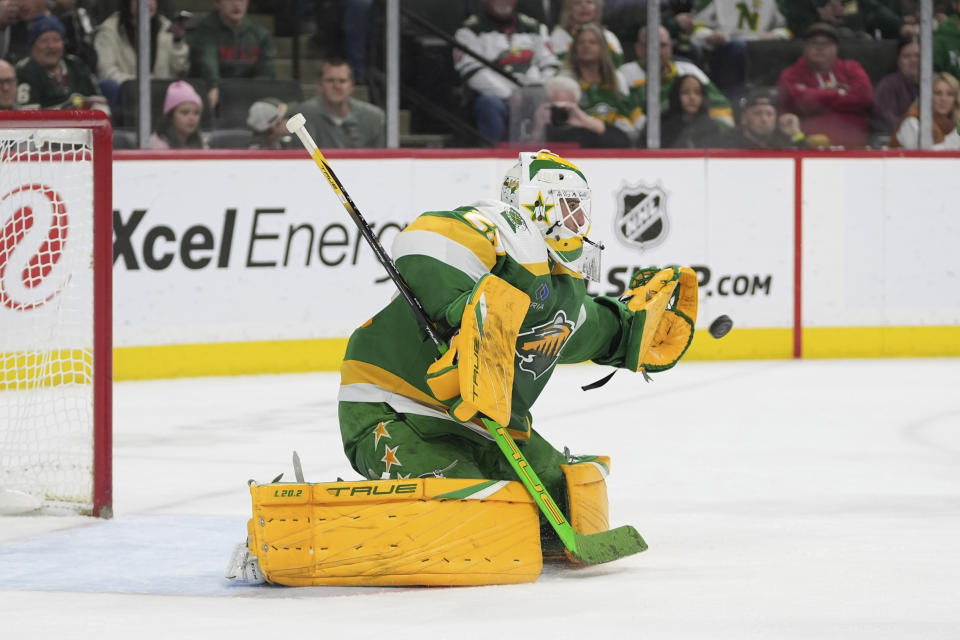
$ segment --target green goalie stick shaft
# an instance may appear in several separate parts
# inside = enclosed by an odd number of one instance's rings
[[[622,526],[616,529],[592,534],[581,534],[575,531],[556,504],[504,426],[487,418],[482,418],[483,423],[513,468],[522,483],[572,556],[583,564],[597,564],[612,561],[644,550],[648,547],[640,534],[631,526]],[[365,239],[411,308],[423,330],[442,354],[447,348],[420,304],[373,233],[305,127],[306,122],[303,114],[296,114],[287,121],[287,129],[298,137],[321,171]]]
[[[608,562],[643,551],[647,548],[647,544],[637,530],[628,524],[615,529],[589,534],[582,534],[573,529],[517,446],[505,427],[487,418],[482,418],[483,423],[510,463],[518,477],[573,557],[582,564],[598,564]]]

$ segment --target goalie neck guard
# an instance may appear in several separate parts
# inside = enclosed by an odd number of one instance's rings
[[[597,280],[600,272],[599,247],[585,239],[591,227],[591,191],[584,175],[573,163],[546,150],[533,153],[520,153],[518,161],[504,176],[501,191],[501,200],[510,205],[531,221],[544,239],[550,256],[558,263],[590,280]]]

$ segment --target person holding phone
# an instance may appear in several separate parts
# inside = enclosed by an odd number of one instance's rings
[[[632,123],[626,82],[613,63],[609,49],[605,43],[602,28],[589,22],[576,29],[565,66],[557,75],[574,80],[578,88],[578,95],[573,105],[554,100],[556,108],[566,111],[568,118],[573,117],[578,125],[591,131],[602,138],[593,140],[589,146],[630,146],[637,133]],[[607,129],[619,129],[626,139],[613,132],[607,133]],[[603,130],[593,121],[598,121],[604,125]],[[558,117],[562,120],[563,115],[556,111]],[[585,113],[582,118],[576,110]],[[574,131],[578,138],[581,132]]]
[[[545,87],[546,99],[538,108],[534,116],[533,139],[539,141],[576,144],[585,148],[622,148],[629,147],[631,143],[629,136],[620,127],[609,125],[600,118],[589,115],[579,105],[582,96],[579,84],[572,78],[565,76],[555,76],[546,82]]]
[[[94,42],[98,57],[97,75],[100,80],[100,87],[111,106],[115,108],[119,97],[120,87],[123,83],[136,79],[137,69],[136,35],[137,31],[137,0],[128,0],[121,3],[119,10],[111,15],[99,26]],[[175,22],[158,13],[156,0],[151,0],[149,6],[151,43],[150,47],[151,63],[151,78],[168,79],[179,78],[185,75],[189,69],[189,48],[184,36],[188,15],[178,15]]]

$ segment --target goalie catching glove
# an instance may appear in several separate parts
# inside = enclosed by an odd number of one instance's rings
[[[629,329],[627,351],[623,366],[633,371],[659,372],[673,367],[685,353],[692,340],[698,305],[698,283],[696,274],[691,268],[674,266],[659,270],[652,268],[635,271],[629,288],[621,299],[634,314]]]
[[[530,303],[529,296],[496,276],[489,274],[482,277],[471,293],[463,312],[459,333],[452,338],[449,349],[427,369],[426,379],[433,395],[448,407],[449,414],[460,422],[470,421],[480,412],[502,425],[509,424],[511,413],[515,345],[520,328]]]

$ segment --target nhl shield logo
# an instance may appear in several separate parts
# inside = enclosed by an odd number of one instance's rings
[[[662,243],[665,239],[669,228],[666,207],[666,193],[659,185],[652,187],[641,184],[636,186],[626,185],[621,188],[616,197],[617,203],[617,213],[614,224],[617,237],[628,246],[639,249],[648,249]]]

